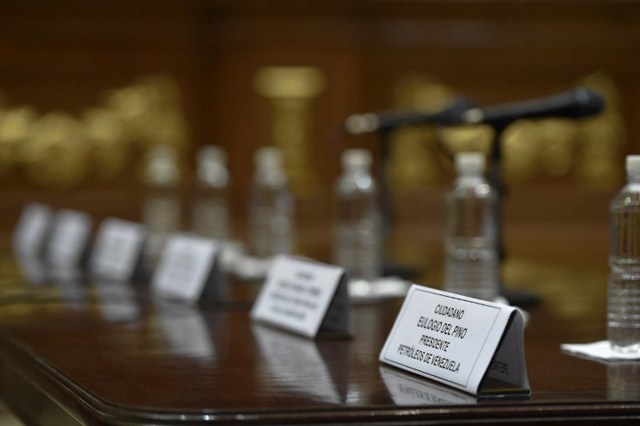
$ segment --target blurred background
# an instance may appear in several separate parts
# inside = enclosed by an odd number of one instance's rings
[[[640,2],[598,0],[512,1],[348,0],[315,2],[234,0],[77,1],[5,0],[0,3],[0,192],[2,230],[11,230],[25,202],[35,201],[87,211],[98,219],[110,216],[138,219],[148,153],[156,146],[169,145],[176,154],[186,204],[194,175],[195,158],[200,147],[213,143],[227,150],[230,175],[230,202],[235,217],[246,217],[247,191],[253,171],[253,153],[262,146],[275,145],[283,149],[286,171],[296,197],[298,226],[315,230],[318,223],[330,223],[333,183],[340,171],[339,154],[347,147],[368,147],[379,161],[380,148],[377,136],[342,137],[344,118],[356,112],[414,108],[434,112],[459,94],[483,105],[542,96],[581,84],[600,91],[608,101],[607,111],[596,118],[577,121],[516,122],[505,133],[506,223],[517,224],[523,236],[562,233],[569,239],[591,233],[606,239],[607,202],[623,182],[623,155],[638,152],[640,125]],[[453,178],[452,163],[435,147],[437,139],[454,150],[486,150],[492,133],[487,127],[439,130],[423,126],[393,132],[387,168],[401,236],[404,225],[439,247],[442,223],[441,195]],[[422,258],[425,252],[399,243],[406,256]]]
[[[95,222],[111,216],[140,220],[150,151],[165,145],[175,154],[177,171],[171,175],[187,211],[194,183],[197,153],[202,146],[213,144],[226,149],[230,178],[230,200],[235,235],[246,233],[247,197],[254,166],[253,154],[260,147],[274,145],[283,149],[286,172],[296,199],[296,224],[303,248],[328,247],[333,206],[333,183],[340,172],[340,153],[347,147],[369,148],[379,164],[381,155],[378,136],[345,137],[341,132],[346,117],[353,113],[397,109],[439,110],[458,94],[485,105],[547,95],[581,84],[601,92],[608,102],[605,112],[595,118],[576,121],[552,120],[515,122],[504,134],[504,169],[507,191],[504,216],[507,257],[503,272],[509,285],[537,291],[544,282],[545,303],[558,305],[557,322],[590,315],[595,306],[604,309],[608,246],[608,202],[623,183],[624,155],[640,151],[640,2],[617,0],[327,0],[319,2],[287,0],[107,0],[50,2],[43,0],[1,0],[0,13],[0,232],[6,241],[24,205],[33,201],[90,212]],[[492,129],[473,127],[443,130],[421,125],[391,133],[387,173],[397,220],[391,244],[397,256],[430,272],[422,282],[436,282],[442,260],[443,195],[453,179],[453,164],[436,148],[439,142],[454,150],[487,150]]]

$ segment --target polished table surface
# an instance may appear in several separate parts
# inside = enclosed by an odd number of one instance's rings
[[[597,341],[604,338],[604,269],[579,256],[581,267],[571,267],[571,257],[554,263],[555,251],[561,252],[567,247],[538,240],[541,257],[510,260],[505,266],[507,278],[537,287],[543,294],[542,304],[530,310],[530,319],[525,331],[525,351],[532,392],[531,397],[477,398],[379,363],[379,353],[403,300],[385,300],[353,305],[354,336],[350,339],[308,339],[251,322],[248,311],[261,284],[228,279],[225,301],[204,302],[194,307],[151,299],[146,282],[123,284],[82,281],[60,284],[34,285],[25,280],[5,253],[0,279],[0,394],[5,401],[27,424],[197,424],[202,423],[343,424],[456,424],[470,422],[502,423],[573,422],[577,424],[611,422],[640,423],[640,363],[606,364],[563,354],[560,343]],[[601,253],[599,249],[590,252],[592,258]]]

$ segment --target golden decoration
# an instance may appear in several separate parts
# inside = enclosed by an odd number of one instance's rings
[[[24,156],[27,175],[34,181],[46,187],[67,187],[83,181],[89,168],[88,156],[89,152],[89,145],[83,131],[80,121],[68,114],[57,112],[47,114],[38,120],[33,134],[24,147]]]
[[[488,155],[494,136],[494,131],[490,126],[482,125],[464,125],[466,126],[447,127],[443,127],[439,129],[437,134],[441,144],[445,146],[445,151],[451,154],[459,152],[477,151],[482,152]],[[448,158],[447,161],[451,165],[450,169],[454,170],[451,162],[452,158]]]
[[[27,107],[21,107],[17,108],[0,110],[0,174],[7,174],[16,171],[22,163],[23,153],[23,149],[27,140],[31,137],[37,116],[36,112],[33,108]]]
[[[539,148],[541,144],[540,123],[534,121],[524,120],[520,120],[507,127],[502,136],[503,162],[502,166],[503,179],[508,182],[514,184],[528,182],[532,181],[540,172]]]
[[[312,67],[294,66],[289,67],[265,67],[259,70],[255,77],[254,84],[256,91],[263,96],[270,98],[293,99],[307,99],[316,97],[325,89],[325,78],[323,72],[317,68]]]
[[[538,122],[538,128],[540,144],[539,153],[540,164],[547,176],[559,177],[568,175],[574,167],[577,159],[576,156],[579,146],[579,140],[578,135],[580,124],[574,120],[564,119],[549,119]]]
[[[411,126],[395,130],[391,135],[390,146],[390,163],[388,171],[390,182],[394,188],[413,189],[437,182],[441,175],[436,147],[438,135],[435,126]],[[412,74],[399,80],[394,91],[395,104],[398,109],[415,109],[426,112],[435,112],[444,108],[450,103],[454,96],[452,91],[430,77],[417,74]]]
[[[602,72],[596,72],[584,78],[581,83],[587,87],[597,91],[605,98],[607,103],[604,111],[596,117],[584,120],[579,129],[580,151],[579,156],[580,160],[577,165],[576,172],[576,178],[580,181],[585,182],[595,187],[606,188],[613,188],[619,186],[624,178],[624,171],[623,160],[627,139],[625,126],[621,115],[619,103],[619,95],[614,82],[608,75]]]
[[[312,155],[310,134],[313,120],[312,111],[313,100],[325,89],[325,77],[321,70],[311,67],[266,67],[259,70],[255,76],[254,87],[258,93],[268,99],[270,111],[270,143],[281,148],[284,156],[284,167],[294,193],[299,196],[309,195],[317,188],[318,182],[317,171],[312,160]]]
[[[188,147],[190,139],[189,127],[184,114],[179,87],[173,78],[161,75],[143,77],[128,87],[110,91],[103,95],[101,103],[83,112],[80,119],[64,112],[48,113],[41,117],[30,107],[9,108],[0,102],[0,173],[5,174],[23,172],[33,183],[50,188],[65,188],[77,186],[91,178],[102,181],[112,180],[126,172],[133,158],[159,146],[169,145],[178,156],[182,156]]]
[[[124,172],[129,164],[131,149],[129,143],[130,137],[130,133],[121,117],[109,110],[101,108],[96,108],[87,111],[83,118],[83,123],[89,143],[91,159],[91,163],[95,165],[94,176],[97,180],[106,181],[116,178]]]
[[[190,136],[183,110],[179,88],[174,80],[165,76],[149,76],[139,80],[134,85],[109,93],[105,101],[107,108],[115,112],[129,127],[133,138],[139,143],[141,148],[145,151],[159,145],[171,145],[177,152],[181,153],[186,149]]]

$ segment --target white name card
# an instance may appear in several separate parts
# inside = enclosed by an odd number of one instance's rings
[[[412,285],[392,329],[380,354],[379,361],[476,395],[515,394],[530,394],[524,354],[523,339],[524,320],[520,311],[513,307],[483,301],[416,285]]]
[[[351,315],[344,270],[338,267],[311,261],[307,261],[287,256],[278,256],[275,260],[264,284],[251,311],[251,318],[307,337],[316,337],[320,331],[341,334],[351,335]]]
[[[170,237],[160,259],[160,263],[152,280],[152,289],[158,296],[181,300],[191,303],[198,302],[207,284],[215,285],[216,283],[211,282],[220,250],[218,246],[213,240],[185,234],[178,234]]]
[[[74,268],[79,266],[88,244],[91,230],[92,222],[88,214],[81,212],[70,210],[62,210],[57,213],[55,217],[51,236],[47,245],[46,258],[50,265],[57,268]]]
[[[118,281],[129,281],[133,276],[141,255],[146,235],[144,227],[136,223],[113,218],[109,218],[103,221],[99,229],[89,266],[91,274],[97,277]]]
[[[31,203],[24,208],[13,236],[13,243],[14,253],[19,257],[35,258],[41,255],[52,223],[53,213],[51,209],[43,204]]]

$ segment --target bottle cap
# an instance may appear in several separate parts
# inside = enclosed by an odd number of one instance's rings
[[[283,167],[283,160],[282,151],[276,147],[263,147],[256,151],[254,156],[254,160],[256,168],[256,178],[258,182],[262,182],[271,185],[282,185],[286,184],[286,178]]]
[[[485,158],[483,154],[478,152],[462,152],[455,155],[455,166],[458,176],[480,176],[484,173],[485,165]]]
[[[209,186],[221,188],[227,185],[228,181],[228,173],[226,167],[227,154],[221,147],[210,145],[202,147],[198,152],[197,157],[197,175],[200,183]]]
[[[199,164],[204,163],[210,162],[221,163],[226,164],[227,158],[226,152],[221,147],[213,145],[205,145],[198,151],[197,158]]]
[[[276,147],[262,147],[255,152],[254,159],[255,164],[259,167],[272,168],[280,168],[282,164],[282,153],[280,149]]]
[[[626,158],[626,170],[627,176],[631,176],[640,177],[640,155],[628,155]]]
[[[371,166],[372,159],[371,155],[369,151],[364,149],[348,149],[343,152],[341,157],[342,163],[344,169],[367,169]]]
[[[149,151],[147,155],[146,180],[148,184],[162,186],[168,186],[177,184],[180,178],[180,174],[174,149],[168,145],[158,145]]]

